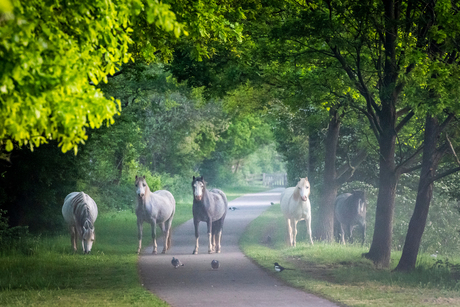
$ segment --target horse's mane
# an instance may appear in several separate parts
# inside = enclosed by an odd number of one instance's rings
[[[71,200],[73,208],[73,212],[75,217],[78,228],[80,229],[84,226],[85,222],[89,224],[90,228],[94,228],[92,217],[90,211],[89,201],[89,197],[83,192],[80,192]]]

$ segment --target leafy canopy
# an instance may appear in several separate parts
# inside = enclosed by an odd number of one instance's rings
[[[52,139],[58,141],[64,152],[73,149],[77,152],[77,146],[85,141],[87,128],[99,128],[104,122],[108,125],[114,123],[113,116],[121,111],[120,102],[104,96],[101,91],[93,86],[102,81],[107,82],[107,76],[115,74],[121,65],[137,58],[150,61],[168,58],[181,34],[189,34],[189,38],[195,42],[195,56],[208,56],[213,53],[204,47],[208,40],[240,40],[240,25],[227,21],[224,11],[230,6],[218,6],[215,1],[189,1],[179,7],[179,2],[163,3],[157,0],[85,0],[81,1],[18,0],[2,2],[0,9],[0,96],[0,150],[12,151],[15,143],[19,146],[27,145],[31,149]]]

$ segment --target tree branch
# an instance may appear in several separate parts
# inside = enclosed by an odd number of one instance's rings
[[[414,115],[415,113],[411,110],[400,122],[395,129],[396,133],[400,131],[410,120]]]
[[[350,161],[348,158],[347,164],[342,165],[337,171],[337,175],[336,184],[340,185],[344,183],[350,179],[353,176],[356,169],[365,159],[368,155],[366,150],[360,150],[356,156]]]

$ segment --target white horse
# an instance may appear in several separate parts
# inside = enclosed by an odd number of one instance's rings
[[[62,209],[63,216],[69,227],[71,235],[71,243],[75,253],[77,250],[77,236],[82,239],[82,244],[83,252],[86,254],[90,252],[95,238],[95,230],[94,223],[96,220],[98,213],[98,209],[96,204],[92,198],[83,192],[72,192],[66,196]]]
[[[138,231],[138,237],[139,243],[137,253],[140,254],[142,243],[143,223],[146,222],[150,224],[153,243],[153,254],[157,254],[156,231],[156,226],[159,225],[164,235],[165,240],[163,254],[171,247],[171,228],[176,206],[175,200],[173,196],[169,191],[163,190],[152,192],[146,182],[145,176],[141,177],[135,176],[135,182],[137,197],[137,204],[136,211]]]
[[[297,222],[301,220],[305,220],[309,237],[310,243],[313,244],[311,229],[311,206],[309,198],[310,192],[310,184],[307,177],[300,180],[295,187],[288,188],[282,193],[280,203],[282,211],[286,219],[290,246],[296,246]]]

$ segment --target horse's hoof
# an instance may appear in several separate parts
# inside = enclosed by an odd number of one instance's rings
[[[166,250],[164,250],[160,253],[165,254],[166,252]]]
[[[215,251],[212,250],[208,250],[208,254],[211,254]]]
[[[197,253],[198,255],[198,251],[196,250],[194,250],[192,254],[196,255]]]
[[[157,254],[157,251],[153,251],[152,254],[155,255]]]

